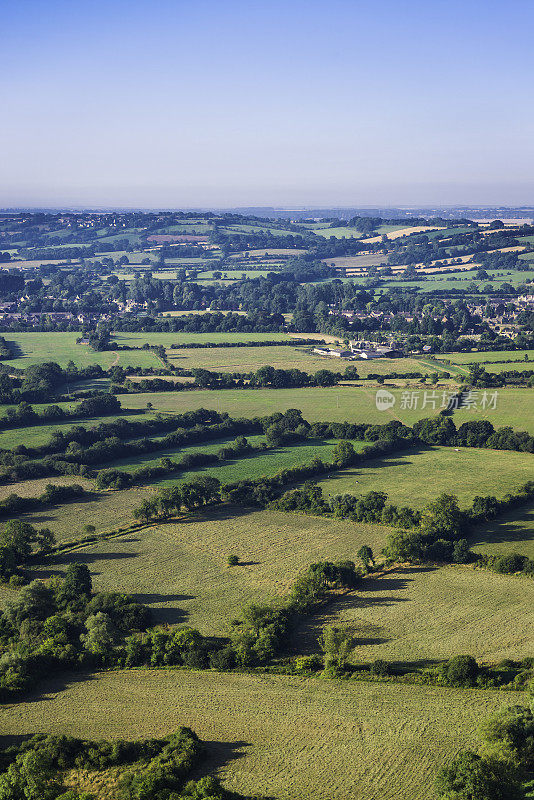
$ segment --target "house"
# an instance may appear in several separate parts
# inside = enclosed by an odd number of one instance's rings
[[[375,350],[371,350],[367,349],[368,350],[362,350],[357,353],[360,358],[368,360],[369,359],[384,357],[382,354]]]

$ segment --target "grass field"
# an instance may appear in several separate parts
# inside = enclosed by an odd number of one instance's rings
[[[203,343],[211,343],[273,341],[290,341],[289,335],[283,332],[249,333],[232,332],[218,333],[213,332],[203,333],[178,332],[158,333],[150,332],[114,333],[112,339],[120,344],[141,347],[145,342],[154,345],[161,345],[169,349],[172,344],[179,343],[184,344],[196,342]],[[322,338],[320,334],[310,334],[310,337],[318,340]],[[183,312],[187,314],[196,312]]]
[[[209,760],[205,768],[218,771],[226,788],[249,795],[255,793],[286,800],[434,800],[433,782],[438,769],[464,747],[476,748],[479,743],[475,734],[479,721],[498,708],[522,701],[519,693],[486,691],[463,691],[444,688],[356,683],[277,676],[143,670],[105,673],[94,676],[81,676],[66,687],[60,680],[45,685],[25,702],[7,707],[3,715],[3,735],[8,736],[38,731],[90,738],[141,738],[166,735],[182,725],[191,726],[208,745]]]
[[[23,444],[28,447],[36,447],[48,442],[55,431],[60,431],[64,433],[75,427],[82,426],[87,428],[101,424],[106,424],[121,418],[126,418],[132,421],[146,421],[154,416],[146,413],[131,415],[118,413],[120,414],[109,416],[60,421],[54,424],[46,424],[10,429],[0,433],[0,448],[7,449]]]
[[[205,634],[229,635],[231,620],[235,618],[244,604],[268,600],[285,595],[299,572],[318,560],[356,559],[356,552],[362,544],[368,543],[377,551],[383,545],[389,529],[376,525],[355,524],[346,521],[287,514],[268,510],[257,511],[221,506],[208,512],[195,514],[182,521],[161,524],[66,553],[32,571],[32,576],[41,577],[63,572],[72,561],[88,563],[97,590],[132,592],[155,609],[158,620],[171,623],[183,621],[198,627]],[[227,559],[230,554],[239,555],[241,565],[228,568]],[[8,589],[3,589],[3,597],[13,593]],[[125,492],[116,492],[112,496],[123,496]]]
[[[506,658],[519,659],[532,655],[532,628],[534,624],[534,583],[530,578],[501,575],[483,569],[475,570],[472,566],[451,565],[446,567],[412,566],[401,567],[381,578],[366,580],[361,591],[347,595],[321,614],[313,617],[294,634],[293,649],[314,652],[318,650],[317,637],[325,624],[339,623],[350,626],[355,636],[355,646],[351,658],[352,663],[373,661],[378,658],[396,662],[422,662],[445,658],[457,654],[470,654],[480,661],[497,662]]]
[[[527,355],[530,362],[534,362],[534,350],[511,350],[509,351],[489,351],[483,352],[479,351],[464,353],[450,353],[438,354],[434,357],[439,360],[446,359],[457,364],[465,364],[485,362],[500,362],[524,360]],[[521,365],[510,364],[509,369],[522,369]],[[493,370],[494,364],[484,364],[485,368],[489,371]],[[530,367],[528,361],[525,361],[525,369],[534,369],[534,366]]]
[[[408,372],[420,372],[426,374],[448,368],[434,365],[429,367],[422,361],[414,358],[382,359],[367,361],[363,359],[352,361],[314,354],[306,351],[305,347],[275,346],[249,348],[237,347],[173,350],[168,350],[168,357],[172,364],[188,368],[202,368],[225,372],[248,372],[255,371],[265,365],[270,365],[278,369],[297,369],[310,373],[314,373],[322,369],[343,373],[347,366],[354,366],[362,377],[371,373],[382,374],[393,372],[403,373]]]
[[[217,465],[195,468],[171,477],[153,483],[163,485],[173,484],[180,480],[190,480],[192,476],[198,473],[208,474],[218,478],[223,483],[249,478],[253,479],[273,474],[280,470],[311,461],[315,457],[330,460],[335,441],[312,440],[313,441],[253,454],[247,457]],[[211,453],[216,452],[232,440],[227,439],[207,443],[203,442],[186,447],[167,450],[144,456],[135,456],[130,459],[123,459],[113,462],[109,467],[124,469],[156,465],[161,458],[166,456],[179,458],[187,453],[200,452]],[[246,438],[252,445],[264,440],[264,436],[254,436]],[[365,442],[353,442],[356,449],[363,447]]]
[[[488,407],[484,410],[479,407],[482,394],[480,389],[477,398],[477,408],[460,408],[454,412],[454,421],[457,427],[464,422],[476,419],[487,419],[497,428],[504,426],[510,426],[517,430],[527,431],[534,435],[534,393],[532,389],[524,388],[505,388],[497,390],[496,408],[494,409]]]
[[[327,388],[274,389],[204,390],[176,393],[145,393],[118,396],[124,408],[145,408],[148,402],[152,403],[154,410],[178,413],[199,408],[213,409],[227,412],[236,417],[262,416],[293,408],[301,409],[304,417],[310,421],[335,421],[368,422],[374,424],[383,424],[395,418],[410,425],[420,418],[432,416],[440,411],[438,407],[434,410],[430,407],[411,409],[400,409],[401,391],[392,392],[399,399],[390,411],[377,411],[375,398],[377,386],[345,386]],[[424,398],[421,390],[419,398]]]
[[[519,553],[534,560],[534,508],[525,509],[518,509],[496,520],[489,522],[485,526],[477,527],[474,535],[471,539],[471,548],[476,552],[493,555],[497,555],[513,553]]]
[[[66,541],[82,537],[84,524],[94,525],[97,533],[127,526],[133,522],[133,510],[138,507],[143,499],[152,495],[154,490],[150,488],[136,488],[107,492],[94,492],[86,500],[68,503],[37,512],[21,515],[21,518],[37,527],[50,527],[59,542]],[[43,492],[42,483],[37,481],[29,481],[2,488],[1,496],[5,496],[4,492],[8,489],[7,494],[13,492],[33,496]],[[73,475],[69,483],[77,483],[91,489],[91,484]],[[44,481],[44,485],[48,483],[59,484],[63,482],[61,478],[52,477]],[[34,486],[41,491],[33,491]]]
[[[414,450],[367,462],[362,465],[338,472],[320,482],[326,494],[361,494],[372,490],[387,492],[390,502],[398,505],[423,506],[442,492],[457,495],[461,506],[470,505],[475,495],[493,495],[501,497],[508,492],[516,489],[534,476],[534,458],[533,454],[470,448],[433,447],[425,450]]]
[[[44,332],[34,333],[30,332],[14,333],[9,332],[5,338],[10,343],[14,343],[20,352],[20,357],[2,362],[6,365],[24,369],[30,365],[53,361],[65,367],[71,359],[78,367],[82,367],[98,364],[106,369],[113,365],[149,367],[161,367],[161,360],[151,351],[135,351],[116,353],[111,351],[99,352],[94,351],[87,345],[76,345],[76,340],[81,334],[77,332]]]

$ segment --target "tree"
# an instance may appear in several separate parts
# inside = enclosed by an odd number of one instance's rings
[[[442,800],[522,800],[525,796],[516,770],[512,767],[501,761],[494,759],[485,759],[471,751],[466,750],[459,753],[451,764],[441,770],[436,780],[436,788]]]
[[[319,643],[325,656],[325,670],[330,669],[342,669],[345,664],[353,646],[353,636],[349,629],[332,625],[325,627],[319,639]]]
[[[346,440],[340,440],[335,446],[332,453],[332,462],[338,467],[344,467],[353,464],[356,459],[356,454],[353,446],[351,442]]]
[[[83,609],[91,597],[92,591],[92,579],[88,566],[83,563],[74,563],[69,565],[65,573],[65,577],[56,590],[56,600],[59,608],[65,609],[66,608],[79,610]]]
[[[86,650],[95,655],[105,658],[111,651],[113,647],[118,640],[119,636],[118,632],[108,615],[101,612],[99,612],[88,617],[85,623],[87,633],[80,636],[80,639]]]
[[[461,532],[464,524],[464,517],[458,506],[457,498],[453,495],[442,493],[437,499],[426,506],[421,515],[420,530],[423,536],[435,539],[439,538],[446,539],[454,539],[459,538]]]
[[[356,555],[362,562],[367,569],[369,569],[369,564],[372,564],[374,566],[375,563],[372,550],[369,546],[363,545],[358,551]]]
[[[513,706],[497,712],[485,723],[481,727],[481,732],[485,740],[490,746],[493,755],[530,771],[534,768],[534,713],[532,708],[517,706]]]

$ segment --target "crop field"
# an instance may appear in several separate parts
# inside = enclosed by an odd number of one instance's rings
[[[113,365],[149,367],[161,367],[161,360],[151,351],[128,351],[121,353],[117,353],[110,351],[98,352],[94,351],[87,345],[76,344],[76,339],[82,335],[77,332],[41,332],[37,333],[29,332],[13,333],[9,332],[5,337],[8,342],[15,344],[20,353],[20,357],[2,362],[7,365],[22,369],[34,364],[53,361],[65,367],[71,359],[79,368],[97,364],[106,369]]]
[[[72,681],[67,687],[59,680],[44,685],[41,692],[5,709],[3,716],[3,733],[17,735],[38,731],[94,738],[140,738],[166,735],[183,725],[191,726],[208,745],[208,769],[217,769],[226,789],[246,794],[259,794],[287,800],[434,800],[433,783],[438,770],[462,748],[479,745],[475,732],[481,719],[500,707],[522,701],[519,692],[470,691],[408,685],[356,683],[277,676],[159,670],[109,672]]]
[[[234,507],[223,506],[201,513],[192,514],[183,520],[164,523],[62,554],[32,570],[32,577],[45,577],[63,572],[70,562],[88,563],[97,590],[131,592],[154,609],[157,619],[167,623],[184,622],[197,627],[205,634],[229,635],[231,622],[246,603],[271,600],[285,595],[299,572],[318,560],[356,559],[356,552],[362,544],[368,543],[379,551],[390,529],[377,525],[355,524],[350,522],[267,510],[257,511]],[[230,568],[226,563],[230,554],[238,554],[241,564]],[[126,494],[116,491],[115,497]],[[4,595],[13,592],[5,588]]]
[[[469,654],[484,662],[494,663],[506,658],[517,659],[532,655],[532,628],[534,624],[534,582],[529,578],[504,575],[463,565],[450,565],[445,567],[413,566],[400,567],[380,578],[366,578],[361,591],[351,593],[330,605],[325,612],[310,619],[294,634],[293,647],[313,652],[318,650],[317,637],[325,624],[341,624],[350,626],[355,636],[355,645],[351,658],[352,663],[373,661],[378,658],[395,662],[423,662],[450,657],[457,654]]]
[[[372,490],[387,492],[390,502],[400,506],[422,507],[443,492],[456,495],[461,506],[468,506],[476,495],[491,495],[502,497],[534,477],[534,458],[533,454],[470,448],[434,447],[423,450],[413,450],[366,462],[360,467],[354,467],[336,473],[320,482],[324,492],[332,495],[348,493],[361,494]]]
[[[484,526],[477,526],[474,535],[471,539],[470,546],[476,552],[491,555],[503,555],[513,553],[518,553],[534,560],[534,509],[530,507],[516,510],[488,523]]]
[[[438,403],[434,411],[430,405],[413,409],[401,408],[401,390],[391,392],[398,401],[389,411],[379,411],[376,407],[376,386],[347,386],[323,388],[271,389],[202,390],[173,393],[145,393],[117,395],[124,408],[146,408],[147,402],[152,403],[154,410],[172,413],[181,413],[199,408],[215,409],[235,417],[263,416],[293,408],[302,410],[304,418],[310,421],[343,421],[382,424],[396,418],[410,426],[418,419],[432,416],[440,410]],[[421,390],[420,399],[424,398]]]

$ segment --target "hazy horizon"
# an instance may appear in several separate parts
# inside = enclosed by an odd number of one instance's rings
[[[275,0],[266,6],[231,0],[224,5],[208,0],[196,2],[97,0],[89,7],[58,0],[44,3],[5,1],[3,16],[5,40],[0,56],[4,118],[0,131],[0,208],[100,208],[371,207],[524,206],[534,203],[534,113],[529,103],[532,69],[531,31],[534,8],[527,0],[511,0],[505,15],[496,0],[383,2],[378,10],[369,0],[283,3]]]

